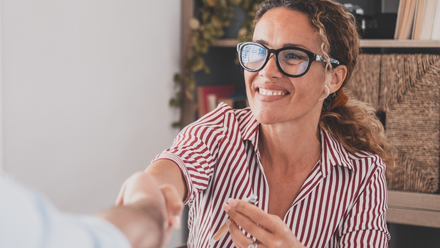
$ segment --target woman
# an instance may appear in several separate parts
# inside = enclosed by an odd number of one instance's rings
[[[176,139],[172,147],[157,156],[147,170],[161,185],[170,184],[174,186],[185,203],[190,204],[188,247],[209,247],[209,242],[214,233],[226,222],[229,232],[211,246],[216,247],[339,247],[387,247],[390,237],[386,225],[386,199],[385,162],[393,161],[392,148],[385,139],[383,128],[375,117],[374,110],[359,102],[347,98],[342,89],[350,78],[358,56],[359,40],[353,17],[340,4],[327,0],[269,0],[262,4],[256,14],[253,42],[238,44],[239,59],[243,68],[250,109],[233,110],[224,104],[183,130]],[[255,206],[242,200],[252,194],[257,194],[258,202]],[[167,197],[167,203],[171,206],[178,201]]]

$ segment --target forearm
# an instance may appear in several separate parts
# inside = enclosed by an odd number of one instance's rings
[[[163,211],[159,209],[159,205],[151,201],[145,200],[146,201],[137,202],[133,204],[122,206],[113,207],[98,214],[98,216],[108,221],[118,228],[128,239],[133,248],[158,248],[163,246],[164,238],[164,224]]]
[[[179,168],[173,162],[165,160],[161,160],[152,164],[146,172],[138,172],[134,174],[124,182],[116,202],[116,206],[125,206],[131,208],[121,210],[115,209],[110,211],[122,211],[129,216],[122,219],[129,219],[138,222],[138,216],[143,214],[151,219],[153,216],[161,216],[160,220],[153,218],[154,221],[161,221],[160,228],[156,225],[141,226],[140,230],[150,237],[152,234],[144,232],[157,229],[163,232],[165,237],[162,240],[168,241],[171,234],[172,228],[180,228],[180,219],[183,206],[182,201],[185,194],[185,185]],[[127,235],[135,235],[128,238],[137,241],[143,238],[138,236],[143,234],[138,232],[132,232],[130,228]],[[125,227],[123,222],[119,219],[112,219],[112,221],[118,221],[117,223]],[[152,222],[148,220],[143,220],[143,222]],[[162,236],[162,235],[152,235],[154,236]],[[159,246],[150,246],[154,248]],[[152,213],[147,212],[152,210]],[[160,243],[155,245],[161,245]]]
[[[155,162],[148,166],[145,172],[151,175],[155,180],[159,187],[165,185],[170,185],[174,187],[177,191],[183,202],[187,195],[187,188],[185,180],[178,165],[173,162],[172,160],[162,159]]]

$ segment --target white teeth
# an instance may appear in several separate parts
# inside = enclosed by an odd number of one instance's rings
[[[260,88],[259,91],[260,94],[265,95],[284,95],[284,92],[282,91],[274,91],[263,89]]]

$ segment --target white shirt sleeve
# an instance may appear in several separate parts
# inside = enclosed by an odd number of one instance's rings
[[[5,248],[129,248],[131,247],[126,237],[114,226],[108,222],[97,217],[64,213],[55,208],[52,204],[43,197],[8,178],[0,173],[0,247]]]

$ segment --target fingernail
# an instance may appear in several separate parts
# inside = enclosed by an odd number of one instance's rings
[[[229,227],[231,225],[231,221],[229,219],[226,221],[226,225]]]
[[[237,204],[238,203],[237,200],[230,198],[228,199],[228,203],[231,207],[235,207]]]
[[[228,211],[232,208],[227,204],[223,204],[222,206],[226,213],[228,213]]]

